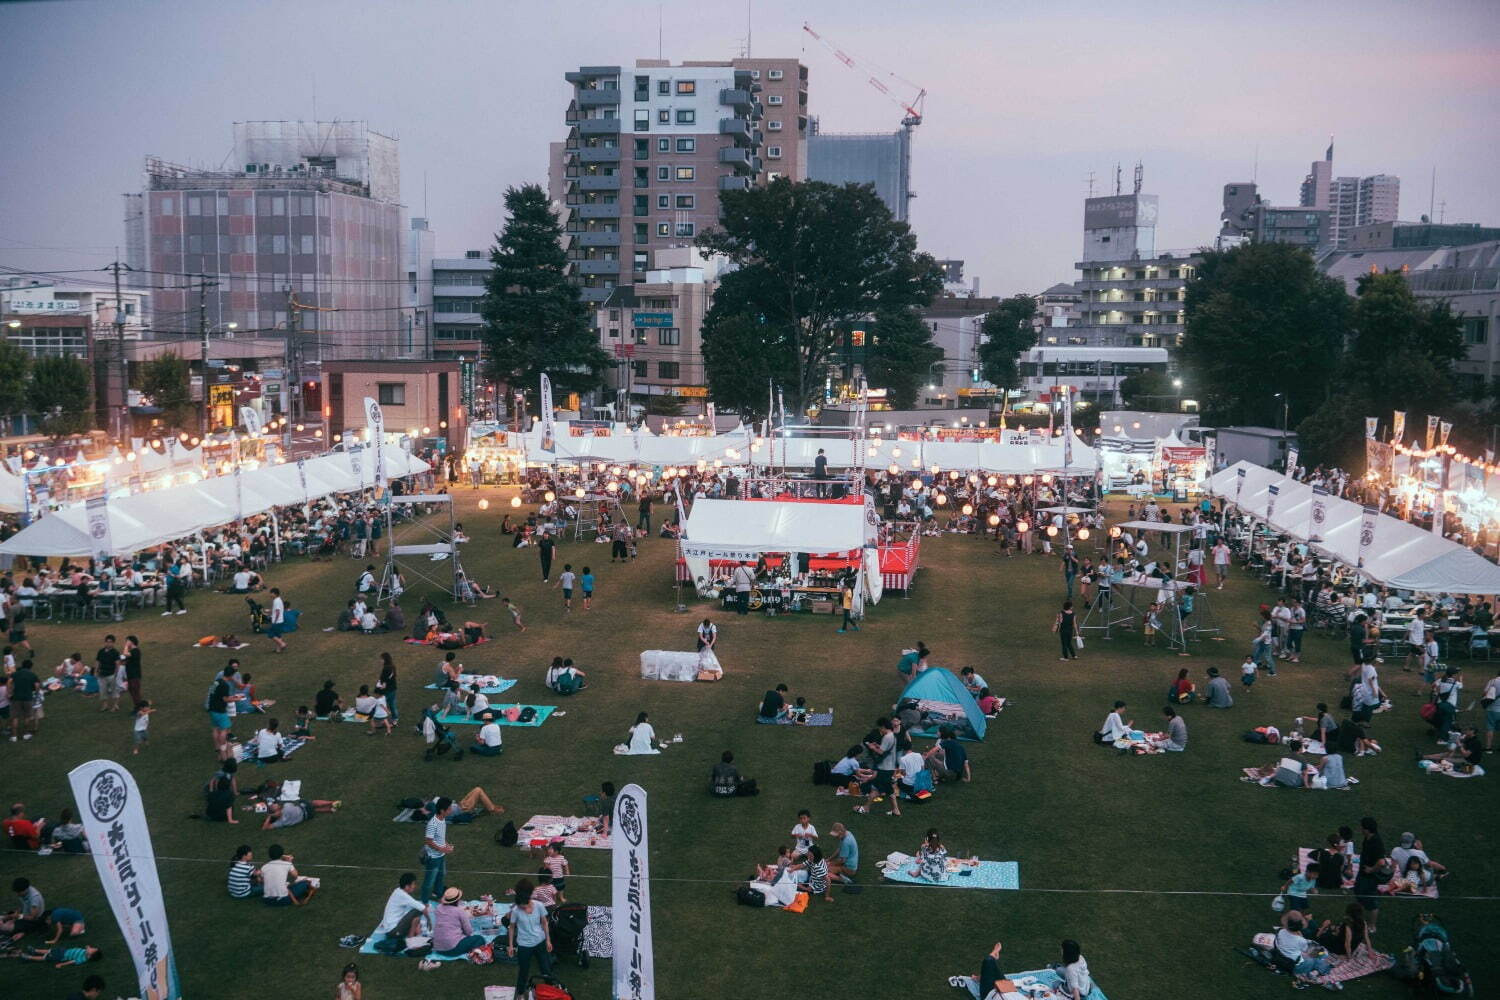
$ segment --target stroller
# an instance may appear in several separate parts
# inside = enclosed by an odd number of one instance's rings
[[[551,938],[556,956],[576,955],[579,966],[586,969],[589,964],[589,956],[583,942],[584,931],[588,924],[587,906],[579,903],[563,903],[555,907],[548,916],[551,926]]]
[[[1434,995],[1474,997],[1475,993],[1472,981],[1465,967],[1454,953],[1446,927],[1433,914],[1420,914],[1416,919],[1412,944],[1399,953],[1392,975],[1428,990]]]
[[[430,762],[443,755],[449,755],[451,760],[457,761],[463,758],[464,752],[451,728],[439,722],[435,706],[430,706],[422,712],[421,730],[427,745],[424,755],[424,761]]]
[[[245,598],[249,611],[251,632],[258,634],[263,632],[268,620],[267,614],[263,606],[252,598]]]

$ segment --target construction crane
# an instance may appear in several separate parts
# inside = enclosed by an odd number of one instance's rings
[[[901,121],[902,126],[908,130],[922,123],[926,89],[904,78],[892,71],[876,66],[871,66],[879,75],[866,74],[868,83],[904,110],[904,115]],[[804,23],[803,30],[830,51],[835,58],[855,72],[865,73],[856,60],[819,33],[808,23]],[[910,101],[902,101],[879,76],[884,76],[911,89],[915,93]]]

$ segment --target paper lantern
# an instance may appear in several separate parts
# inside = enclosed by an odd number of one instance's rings
[[[1029,475],[1024,476],[1022,481],[1024,485],[1028,486],[1032,485],[1034,481],[1033,476]]]
[[[549,490],[544,493],[544,497],[545,501],[550,503],[556,499],[554,492]]]
[[[1090,536],[1090,529],[1086,528],[1080,528],[1077,533],[1077,538],[1081,541],[1086,541]]]
[[[488,510],[490,505],[489,500],[487,499],[480,499],[477,506],[481,510]]]
[[[972,515],[974,510],[973,506],[970,504],[964,504],[961,510],[965,516]]]
[[[923,489],[923,484],[921,480],[917,478],[911,479],[910,488],[915,491],[919,491]]]
[[[606,485],[606,491],[612,494],[618,491],[620,485],[616,482],[612,481]]]
[[[1053,478],[1051,474],[1043,474],[1041,477],[1041,482],[1044,484],[1050,484]]]
[[[1050,537],[1056,537],[1058,533],[1058,528],[1054,525],[1049,525],[1046,530],[1047,535]]]
[[[988,519],[988,523],[993,527],[998,526],[1000,522],[999,514],[991,514]]]
[[[947,503],[947,498],[945,494],[937,494],[935,501],[938,506],[945,506]]]
[[[900,457],[902,453],[900,447],[892,448],[892,457]]]
[[[510,506],[513,508],[519,508],[521,505],[521,499],[518,495],[510,500]]]
[[[960,477],[960,473],[955,470],[951,470],[948,474],[950,480],[958,480]]]
[[[1019,521],[1016,525],[1017,532],[1023,534],[1029,531],[1030,525],[1024,521]]]
[[[986,480],[986,484],[991,487],[997,486],[998,482],[997,477],[993,476],[989,476]]]
[[[1008,476],[1005,484],[1009,487],[1014,487],[1016,484],[1016,478],[1013,476]]]
[[[892,463],[888,468],[888,472],[893,476],[899,474],[900,470],[896,464]]]
[[[580,499],[584,498],[586,495],[586,489],[580,487],[575,490],[575,496]]]
[[[1109,534],[1111,538],[1119,538],[1122,533],[1120,526],[1113,526],[1109,528]]]

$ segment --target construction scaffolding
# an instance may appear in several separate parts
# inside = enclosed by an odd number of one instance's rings
[[[378,599],[383,601],[398,595],[393,584],[402,564],[409,574],[449,593],[457,603],[475,604],[475,596],[461,565],[452,498],[449,494],[387,495],[383,500],[385,509],[386,533],[389,540],[387,559],[377,594]],[[412,524],[422,529],[435,541],[413,544],[398,544],[394,532],[394,507],[399,504],[412,508]],[[444,509],[447,514],[446,526],[438,516],[435,523],[421,513],[441,514]],[[425,560],[402,559],[402,557],[426,556]],[[410,589],[409,583],[401,589]]]

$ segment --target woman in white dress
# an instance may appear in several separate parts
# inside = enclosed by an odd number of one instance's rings
[[[647,712],[640,712],[635,724],[631,727],[627,744],[629,754],[656,754],[660,752],[656,745],[656,735],[653,728],[649,722]]]

